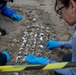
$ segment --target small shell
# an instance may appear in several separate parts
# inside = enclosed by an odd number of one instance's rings
[[[46,30],[46,32],[51,32],[48,30]]]
[[[33,18],[32,21],[35,22],[36,22],[36,18]]]
[[[35,34],[34,37],[36,38],[38,35],[39,34]]]
[[[14,46],[14,44],[11,45]]]
[[[20,7],[19,11],[21,12],[22,10]]]
[[[21,54],[23,52],[19,51],[18,54]]]
[[[24,40],[23,43],[26,43],[26,40]]]
[[[20,48],[20,50],[23,50],[23,48]]]
[[[26,28],[30,28],[30,26],[29,26]]]
[[[12,40],[15,42],[17,42],[17,39]]]
[[[26,40],[24,39],[26,38],[22,37],[23,40]]]
[[[28,11],[26,14],[29,18],[30,14]]]
[[[44,46],[43,45],[39,45],[40,48],[44,48]]]
[[[54,34],[52,34],[52,37],[56,37],[56,35]]]
[[[37,56],[41,56],[42,54],[41,53],[37,53]]]
[[[24,34],[27,35],[29,33],[25,31]],[[30,27],[29,25],[28,27]]]
[[[50,28],[47,27],[46,29],[48,30]]]
[[[44,34],[45,33],[40,33],[40,36],[43,36]]]
[[[24,47],[24,43],[22,43],[21,46],[22,49]]]
[[[26,44],[22,43],[22,47],[23,46]]]
[[[26,37],[26,34],[23,36]]]
[[[43,41],[43,37],[40,37],[40,41]]]
[[[21,60],[24,62],[25,61],[25,57]]]
[[[19,59],[23,56],[17,56],[16,59],[16,63],[18,60]]]

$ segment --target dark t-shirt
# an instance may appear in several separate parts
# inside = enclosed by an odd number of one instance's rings
[[[0,10],[6,5],[7,1],[8,0],[0,0]]]
[[[6,55],[0,52],[0,66],[3,65],[5,65],[7,60]]]
[[[0,0],[0,4],[4,4],[2,3],[6,4],[7,2],[7,0]]]

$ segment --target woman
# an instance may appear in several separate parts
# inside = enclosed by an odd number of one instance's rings
[[[8,1],[14,2],[12,1],[14,0],[0,0],[0,9],[2,14],[14,19],[15,19],[19,21],[22,19],[22,16],[18,14],[13,10],[7,7],[6,5]]]
[[[62,17],[65,21],[66,22],[67,22],[69,26],[73,26],[76,22],[76,0],[56,0],[55,6],[55,10],[57,13],[57,15],[58,13],[61,19]],[[73,54],[70,54],[64,55],[63,59],[61,60],[65,61],[76,62],[76,32],[75,32],[72,37],[72,40],[70,41],[58,41],[60,42],[53,40],[49,40],[46,45],[46,49],[49,50],[53,48],[69,48],[73,50],[72,53]],[[26,61],[32,64],[42,64],[43,65],[44,64],[56,62],[56,61],[46,58],[42,57],[37,57],[31,54],[30,54],[26,56],[25,59]],[[53,71],[57,72],[56,73],[56,75],[76,75],[76,69],[58,69]],[[76,29],[75,25],[74,28],[75,29]]]

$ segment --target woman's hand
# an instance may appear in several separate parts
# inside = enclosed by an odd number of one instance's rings
[[[49,50],[47,49],[57,48],[59,43],[60,42],[58,42],[54,40],[49,40],[46,45],[46,49]]]

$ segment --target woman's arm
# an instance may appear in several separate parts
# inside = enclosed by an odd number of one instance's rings
[[[63,43],[65,44],[63,45],[67,48],[68,46],[70,49],[70,45],[73,50],[72,55],[72,62],[76,62],[76,32],[75,32],[72,38],[72,42]],[[56,69],[58,70],[54,70],[57,72],[64,75],[76,75],[76,69]]]
[[[60,43],[59,41],[59,46],[57,47],[62,48],[67,48],[72,49],[72,42],[70,40],[69,42],[61,41]]]

